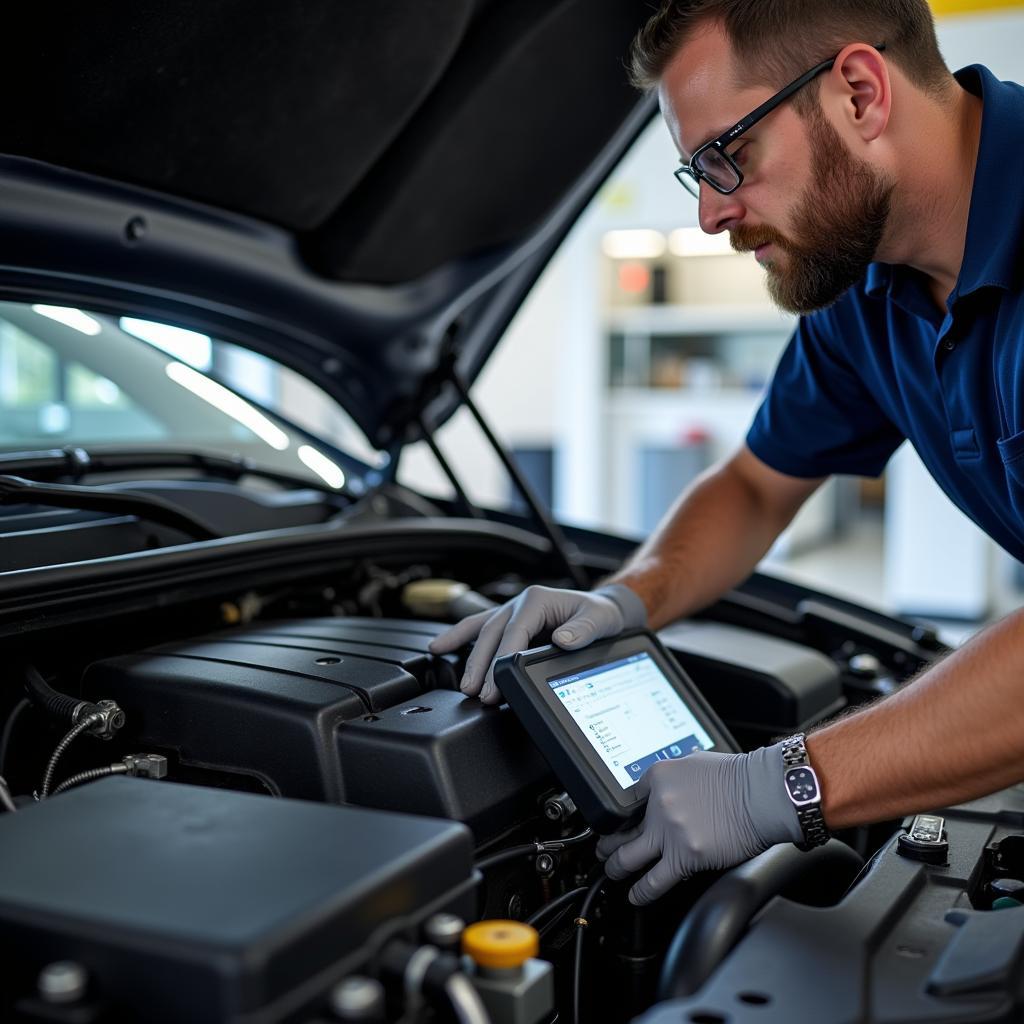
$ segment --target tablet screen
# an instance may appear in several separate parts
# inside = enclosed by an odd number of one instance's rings
[[[654,762],[682,757],[698,749],[710,749],[715,743],[648,653],[640,653],[566,676],[549,679],[548,684],[624,791],[634,785]]]

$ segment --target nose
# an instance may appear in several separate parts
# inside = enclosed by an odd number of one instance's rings
[[[724,196],[702,180],[700,184],[698,217],[700,226],[706,234],[717,234],[734,227],[741,222],[745,214],[745,208],[742,202],[737,199],[738,191]]]

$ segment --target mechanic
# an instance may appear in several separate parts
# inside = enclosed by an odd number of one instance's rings
[[[1024,561],[1024,261],[1018,256],[1024,230],[1024,90],[975,65],[952,75],[941,57],[927,0],[666,0],[632,45],[634,83],[656,88],[662,113],[682,158],[676,176],[699,197],[699,223],[710,235],[728,231],[735,250],[755,252],[777,304],[802,316],[741,450],[689,487],[630,563],[592,594],[532,587],[504,607],[462,621],[430,645],[438,654],[477,638],[461,687],[489,704],[500,700],[488,665],[551,629],[553,642],[570,650],[643,623],[655,630],[706,606],[746,578],[804,502],[832,474],[877,476],[907,438],[948,496],[1012,555]],[[600,841],[608,875],[617,879],[650,868],[629,892],[634,903],[646,904],[689,875],[738,863],[779,842],[817,840],[835,830],[962,803],[1024,779],[1024,612],[1016,612],[985,631],[897,693],[800,739],[786,756],[806,754],[820,781],[821,802],[799,816],[783,784],[783,743],[738,756],[704,751],[651,767],[649,807],[640,826]]]

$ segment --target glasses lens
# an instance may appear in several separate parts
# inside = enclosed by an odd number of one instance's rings
[[[698,155],[696,162],[696,169],[715,186],[725,192],[733,191],[740,183],[740,177],[734,165],[715,147],[710,147]]]
[[[674,173],[676,178],[692,196],[699,199],[699,182],[693,175],[688,166],[679,167]]]

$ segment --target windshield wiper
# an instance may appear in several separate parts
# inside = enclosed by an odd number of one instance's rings
[[[68,447],[61,449],[0,454],[0,471],[39,480],[82,479],[90,474],[124,472],[138,470],[194,469],[232,481],[251,475],[287,486],[311,488],[332,494],[344,492],[329,488],[303,476],[261,467],[248,458],[197,453],[184,450],[149,451],[121,450],[90,452],[82,447]]]
[[[132,491],[109,491],[87,486],[42,483],[10,475],[0,475],[0,505],[23,504],[36,504],[53,507],[134,515],[142,519],[178,530],[198,540],[215,539],[222,536],[201,518],[159,498]]]

